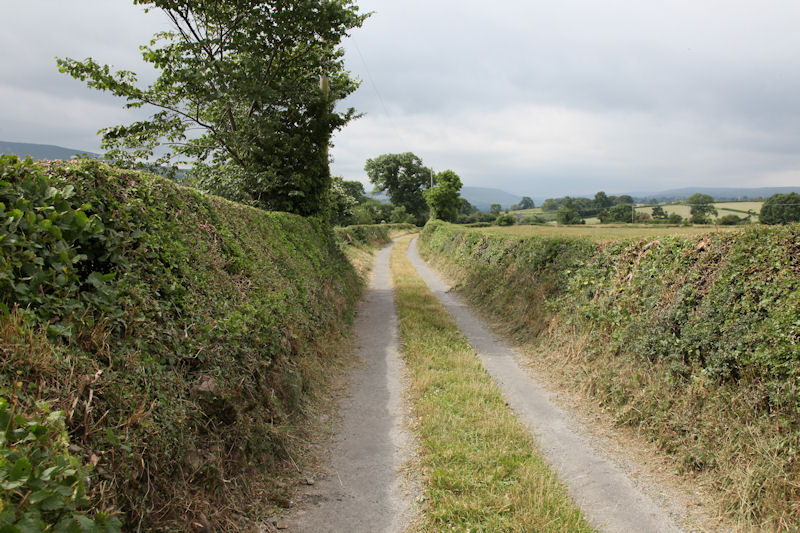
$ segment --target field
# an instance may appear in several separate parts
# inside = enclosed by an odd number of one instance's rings
[[[480,228],[478,231],[496,235],[506,235],[523,237],[530,236],[557,237],[587,237],[597,241],[604,241],[620,239],[650,238],[654,239],[667,236],[693,236],[711,233],[737,231],[737,227],[690,226],[616,225],[586,224],[588,225],[564,226],[540,225],[536,226],[515,226]]]
[[[734,214],[742,217],[746,217],[748,212],[753,212],[752,222],[758,222],[758,214],[764,202],[745,201],[747,202],[718,202],[714,204],[720,217],[727,215]],[[540,207],[523,210],[511,211],[512,214],[521,216],[536,215],[542,218],[547,222],[555,221],[557,212],[553,211],[544,212]],[[676,213],[680,215],[685,219],[689,218],[690,214],[690,206],[681,204],[667,204],[662,206],[667,214]],[[651,206],[636,207],[638,213],[652,214],[652,210]],[[586,218],[586,224],[589,225],[599,224],[599,219],[595,217]]]
[[[748,211],[753,212],[753,222],[758,222],[758,215],[764,202],[719,202],[714,204],[715,207],[718,211],[718,216],[723,216],[733,214],[743,217],[747,216]],[[661,205],[667,214],[676,213],[680,215],[684,218],[689,218],[690,214],[690,206],[686,205],[677,204],[673,205]],[[637,212],[641,213],[652,214],[652,207],[637,207]]]

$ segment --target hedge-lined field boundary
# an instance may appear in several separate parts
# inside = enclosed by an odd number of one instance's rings
[[[390,243],[395,235],[419,231],[420,228],[410,223],[395,223],[391,224],[355,225],[334,228],[336,233],[341,242],[345,245],[349,245],[365,247],[375,247]]]
[[[800,357],[800,226],[752,227],[742,232],[597,243],[588,240],[543,237],[517,238],[492,235],[433,222],[425,227],[420,238],[422,253],[445,271],[472,302],[496,319],[520,340],[533,341],[538,348],[532,356],[551,362],[553,369],[612,412],[620,423],[635,426],[675,458],[682,470],[691,471],[720,491],[721,510],[737,522],[766,529],[790,529],[800,521]]]
[[[333,231],[321,221],[246,207],[147,174],[116,169],[95,161],[41,163],[5,157],[0,158],[0,371],[0,420],[6,433],[2,451],[2,523],[42,529],[45,524],[74,523],[88,532],[90,527],[131,530],[189,530],[206,524],[217,530],[255,530],[244,516],[258,516],[267,500],[286,502],[286,489],[272,484],[272,474],[291,463],[305,406],[321,376],[328,374],[338,343],[352,318],[362,285]]]

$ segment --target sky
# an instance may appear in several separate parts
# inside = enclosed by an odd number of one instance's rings
[[[361,10],[374,13],[344,44],[347,68],[363,83],[344,103],[365,114],[334,136],[332,173],[367,183],[364,161],[381,154],[412,151],[436,170],[453,169],[467,186],[494,187],[533,197],[657,191],[690,186],[729,187],[799,186],[800,178],[800,3],[795,0],[493,0],[360,0]],[[0,50],[0,140],[52,144],[98,152],[98,129],[143,118],[142,112],[125,111],[121,100],[93,90],[57,71],[55,57],[86,57],[138,72],[144,82],[156,76],[140,61],[138,47],[168,25],[166,19],[126,0],[0,0]]]

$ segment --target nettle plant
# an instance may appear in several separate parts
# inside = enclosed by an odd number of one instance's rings
[[[46,531],[63,532],[116,532],[121,530],[121,521],[107,513],[99,512],[90,517],[87,513],[80,510],[89,504],[85,495],[88,470],[79,460],[68,452],[68,436],[64,426],[63,415],[60,411],[50,412],[45,404],[37,404],[34,415],[26,417],[16,411],[15,407],[5,398],[0,397],[0,532],[21,533]]]

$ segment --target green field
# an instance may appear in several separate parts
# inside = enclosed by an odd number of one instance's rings
[[[510,211],[510,213],[515,215],[522,216],[535,215],[540,217],[546,221],[555,221],[556,217],[556,211],[549,211],[545,212],[539,207],[536,208],[530,209],[518,210]]]
[[[732,214],[742,217],[746,217],[748,212],[753,212],[754,214],[751,220],[758,223],[758,215],[764,202],[747,201],[745,202],[718,202],[714,204],[718,212],[719,217]],[[522,216],[533,215],[537,215],[541,217],[547,222],[555,221],[556,217],[556,211],[551,211],[545,212],[539,207],[531,209],[511,211],[512,214]],[[668,204],[662,206],[667,214],[676,213],[686,219],[690,217],[690,206],[681,204]],[[636,207],[638,213],[652,214],[652,206]],[[595,217],[585,219],[587,225],[600,224],[599,219]]]
[[[713,204],[718,211],[718,217],[733,214],[746,218],[748,211],[755,213],[751,221],[758,222],[758,215],[764,202],[718,202]],[[689,218],[690,214],[690,206],[681,204],[676,204],[672,205],[661,205],[667,214],[676,213],[685,218]],[[637,212],[651,214],[652,212],[652,207],[637,207]]]
[[[691,226],[629,225],[608,225],[595,224],[591,225],[561,226],[548,225],[477,228],[473,230],[491,234],[517,236],[578,237],[588,237],[598,241],[637,238],[656,238],[675,235],[690,236],[712,233],[737,231],[737,227]]]

